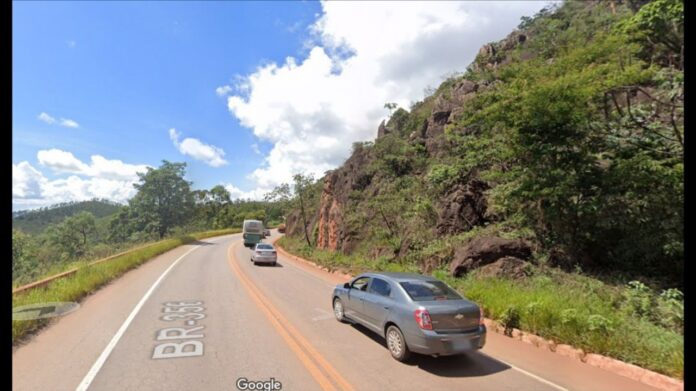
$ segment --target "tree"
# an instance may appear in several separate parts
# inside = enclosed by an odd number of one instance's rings
[[[623,25],[624,32],[633,40],[646,43],[654,55],[663,55],[666,50],[668,57],[677,59],[676,64],[671,63],[683,70],[684,42],[684,0],[656,0],[642,6],[634,16]]]
[[[133,231],[133,225],[131,221],[131,210],[127,205],[121,208],[109,222],[109,234],[108,238],[111,242],[120,243],[127,241]]]
[[[216,216],[222,208],[226,205],[230,203],[231,197],[230,193],[221,185],[217,185],[210,190],[211,206],[212,206],[213,216]]]
[[[74,230],[82,237],[82,246],[85,247],[87,246],[87,237],[95,232],[96,228],[94,216],[88,212],[81,212],[77,214],[66,219],[64,224],[65,224],[67,229]]]
[[[12,229],[12,276],[13,280],[24,275],[30,274],[35,270],[38,265],[36,257],[36,249],[32,241],[31,236],[17,229]]]
[[[311,241],[309,237],[308,226],[305,207],[309,196],[314,179],[311,175],[297,174],[293,176],[295,197],[296,201],[299,205],[305,238],[308,246],[312,247]]]
[[[278,186],[277,186],[270,192],[265,194],[264,199],[266,202],[275,204],[279,208],[281,212],[282,216],[286,216],[290,208],[292,199],[292,195],[289,184],[284,183]]]
[[[191,183],[184,179],[186,163],[173,163],[163,160],[163,164],[158,169],[148,168],[147,173],[137,173],[141,182],[133,185],[139,192],[131,199],[130,204],[135,216],[139,230],[156,233],[161,239],[175,226],[184,224],[190,216],[193,209],[194,202],[193,195],[190,189]]]
[[[78,258],[82,256],[86,253],[88,246],[88,236],[96,231],[94,216],[88,212],[82,212],[78,214],[64,219],[62,223],[51,225],[47,228],[46,233],[50,244],[59,250],[62,260],[70,260]]]

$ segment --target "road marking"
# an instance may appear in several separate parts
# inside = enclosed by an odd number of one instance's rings
[[[498,361],[524,374],[537,380],[561,391],[569,391],[568,389],[554,383],[541,377],[527,371],[516,366],[512,364],[497,358],[489,356],[489,355],[482,352],[478,353],[486,356],[493,360]]]
[[[201,246],[195,246],[177,259],[167,268],[153,284],[137,304],[101,354],[76,389],[76,391],[86,391],[111,353],[130,324],[147,300],[167,274],[188,254],[200,247]]]
[[[167,342],[158,344],[154,347],[152,359],[162,359],[188,357],[203,356],[204,352],[204,345],[202,340],[190,341],[186,340],[177,343],[173,342]],[[201,312],[206,309],[200,306],[204,304],[203,301],[188,302],[181,301],[177,302],[166,302],[161,312],[169,314],[162,317],[161,320],[169,321],[173,321],[175,317],[184,317],[195,316],[201,319],[206,316]],[[188,334],[191,332],[202,330],[206,326],[199,326],[194,328],[188,329],[174,327],[164,328],[158,331],[156,341],[167,340],[181,340],[193,338],[204,338],[204,334]],[[185,322],[189,327],[197,322],[194,320],[188,320]],[[194,349],[187,351],[183,347],[190,346]],[[176,333],[170,336],[171,331]],[[166,351],[171,348],[171,352]]]
[[[351,391],[355,389],[329,364],[299,332],[273,305],[254,284],[251,280],[241,269],[236,261],[236,257],[232,255],[232,250],[238,246],[240,242],[236,242],[228,248],[228,263],[233,270],[238,276],[241,283],[246,289],[250,296],[269,319],[273,325],[289,346],[314,378],[324,390],[334,390],[336,389],[321,371],[314,362],[321,366],[338,386],[342,390]]]
[[[540,377],[536,375],[497,358],[486,355],[488,357],[492,359],[503,363],[520,372],[537,380],[561,391],[571,391],[550,381]],[[313,274],[306,270],[296,265],[292,264],[292,260],[287,261],[283,264],[290,264],[294,268],[302,271],[307,275],[309,275],[326,283],[326,279]],[[320,320],[321,316],[319,316],[311,319],[314,321],[316,320]],[[485,353],[479,352],[480,355]],[[285,259],[290,258],[288,257],[284,257]],[[331,287],[335,287],[332,284]]]

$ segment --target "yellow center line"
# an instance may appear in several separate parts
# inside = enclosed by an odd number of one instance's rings
[[[321,366],[338,386],[341,390],[348,391],[353,391],[354,389],[302,335],[272,304],[245,274],[238,265],[232,252],[239,244],[238,242],[228,247],[228,262],[233,271],[237,274],[240,280],[252,299],[269,319],[271,323],[305,367],[324,390],[336,390],[331,382],[317,366],[315,362]]]

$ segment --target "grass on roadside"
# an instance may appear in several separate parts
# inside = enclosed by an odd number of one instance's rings
[[[210,237],[236,233],[241,232],[240,228],[229,229],[203,232],[170,239],[163,240],[145,248],[138,249],[113,259],[95,265],[83,267],[74,274],[70,276],[56,280],[43,287],[37,288],[13,295],[13,307],[21,306],[35,303],[54,302],[76,302],[128,271],[146,262],[156,256],[182,245]],[[45,319],[12,322],[12,338],[13,344],[49,322]]]
[[[586,352],[605,355],[677,378],[683,378],[684,358],[683,335],[671,329],[657,325],[626,311],[624,289],[606,284],[599,280],[575,273],[567,273],[553,269],[542,271],[538,269],[532,277],[522,280],[513,280],[501,278],[484,278],[471,274],[461,278],[453,278],[445,270],[435,270],[434,275],[483,307],[487,317],[497,320],[510,327],[518,328],[561,343],[581,348]],[[288,251],[334,270],[339,269],[354,274],[369,271],[397,271],[420,272],[416,264],[389,263],[386,259],[371,260],[328,250],[310,248],[301,240],[284,236],[277,243]]]

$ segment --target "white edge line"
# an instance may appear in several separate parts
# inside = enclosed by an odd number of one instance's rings
[[[320,281],[326,286],[333,289],[337,285],[333,285],[326,280],[300,267],[294,264],[292,260],[288,260],[288,261],[283,263],[283,265],[289,264],[291,267],[302,272],[301,274],[312,277]],[[290,258],[288,257],[283,257],[286,258]],[[289,251],[288,254],[290,254]]]
[[[511,368],[520,372],[539,381],[557,389],[561,391],[569,391],[568,389],[554,383],[541,377],[520,368],[514,365],[502,360],[480,352],[479,353],[484,355],[492,359],[500,362],[511,367]]]
[[[539,381],[557,389],[561,391],[571,391],[567,389],[552,382],[542,378],[536,375],[497,358],[486,355],[490,358],[497,361],[501,362],[522,373]],[[303,272],[303,274],[308,275],[323,282],[327,285],[333,288],[335,286],[333,285],[326,284],[326,281],[319,277],[293,264],[291,260],[285,263],[290,264],[293,268],[299,270]]]
[[[196,246],[191,249],[174,261],[160,276],[153,284],[137,304],[101,354],[76,389],[76,391],[86,391],[113,350],[141,308],[163,279],[177,263],[190,253],[201,246]]]

